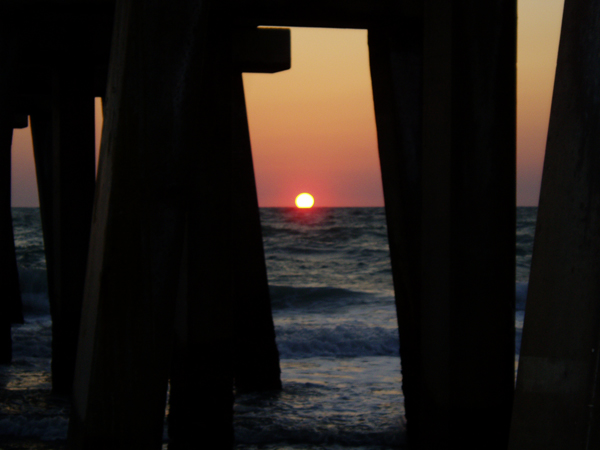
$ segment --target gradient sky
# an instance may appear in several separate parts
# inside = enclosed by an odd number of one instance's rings
[[[367,34],[365,30],[344,30],[292,28],[292,69],[278,74],[245,74],[244,78],[255,169],[260,206],[292,206],[295,196],[301,192],[311,192],[315,197],[317,206],[383,206],[383,200],[368,59]],[[519,0],[517,140],[517,205],[537,205],[538,199],[563,5],[564,0]],[[29,129],[15,130],[13,145],[13,206],[38,206],[37,190]],[[100,136],[101,112],[97,101],[97,142]]]

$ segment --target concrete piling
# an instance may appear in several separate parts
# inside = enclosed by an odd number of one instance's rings
[[[598,399],[600,356],[600,187],[598,175],[600,171],[600,93],[599,34],[600,1],[565,0],[564,10],[535,238],[511,430],[510,449],[567,449],[571,450],[599,448],[600,442],[600,419]]]
[[[412,448],[437,449],[458,445],[468,448],[506,448],[514,378],[515,138],[515,69],[516,9],[514,1],[497,2],[493,5],[464,1],[451,3],[432,0],[425,2],[422,21],[392,23],[373,29],[370,39],[371,66],[390,247],[399,322],[409,444]]]

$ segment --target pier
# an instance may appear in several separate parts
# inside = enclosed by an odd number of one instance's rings
[[[517,390],[514,386],[516,103],[516,1],[424,0],[191,1],[93,0],[6,0],[0,7],[0,137],[1,151],[0,234],[4,297],[0,302],[0,363],[10,363],[10,325],[22,320],[10,209],[10,149],[12,130],[30,121],[34,146],[53,325],[52,390],[73,397],[68,441],[71,449],[160,449],[168,382],[171,386],[170,444],[173,450],[192,447],[196,435],[209,436],[226,448],[233,446],[233,393],[281,389],[280,371],[269,295],[242,79],[242,72],[278,73],[291,67],[290,29],[257,28],[260,24],[368,29],[371,74],[399,332],[409,449],[588,449],[598,442],[597,404],[599,263],[597,156],[598,124],[598,21],[600,0],[566,0],[564,20]],[[97,178],[94,171],[94,97],[102,97],[105,118]]]

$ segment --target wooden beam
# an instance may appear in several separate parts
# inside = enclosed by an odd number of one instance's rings
[[[12,354],[11,329],[11,323],[23,322],[22,308],[14,241],[11,207],[11,151],[14,121],[14,115],[12,109],[14,78],[14,63],[16,52],[15,43],[16,29],[11,24],[3,23],[0,29],[0,171],[0,270],[2,274],[0,278],[0,291],[2,295],[0,302],[0,363],[5,364],[11,362]]]
[[[510,445],[511,450],[563,449],[576,450],[593,449],[600,447],[599,387],[600,351],[600,187],[598,175],[600,171],[600,95],[599,34],[600,0],[565,0],[564,10],[541,191],[515,398]]]
[[[233,29],[233,58],[235,62],[233,70],[237,72],[274,73],[290,69],[291,67],[291,33],[289,29],[267,28],[242,27]]]
[[[203,92],[197,84],[203,77],[206,22],[205,3],[190,0],[154,1],[125,0],[117,4],[98,181],[93,224],[69,436],[71,448],[161,449],[169,363],[173,341],[174,313],[178,289],[186,212],[190,195],[188,178],[211,180],[224,173],[206,164],[192,166],[187,155],[203,158],[212,154],[203,147]],[[199,209],[199,221],[212,219],[214,212]],[[209,243],[213,236],[197,236]]]
[[[232,62],[232,25],[219,16],[210,16],[205,27],[207,49],[202,64],[204,76],[195,88],[201,92],[196,126],[198,142],[197,149],[186,156],[190,178],[188,201],[185,278],[184,338],[179,329],[171,376],[171,400],[169,414],[170,449],[197,447],[197,435],[207,436],[221,448],[231,448],[233,444],[233,387],[234,283],[235,279],[234,262],[236,239],[232,237],[237,228],[233,223],[241,218],[233,213],[233,194],[236,184],[234,177],[239,176],[233,169],[231,96]]]
[[[514,378],[515,162],[515,74],[516,6],[514,0],[490,4],[467,0],[450,3],[442,0],[427,0],[423,23],[396,18],[370,32],[371,66],[385,201],[401,341],[401,354],[409,446],[420,449],[477,448],[504,449],[507,444]]]
[[[234,334],[235,340],[234,351],[235,383],[237,392],[273,390],[281,389],[279,355],[275,340],[275,335],[263,245],[259,208],[254,173],[242,76],[238,73],[232,76],[233,122],[232,136],[233,142],[233,167],[234,173],[233,186],[234,194],[232,198],[234,216],[232,233],[233,251],[233,287],[235,307],[234,316]]]
[[[77,23],[67,22],[62,24],[62,32],[57,34],[56,60],[57,64],[53,75],[52,110],[51,191],[52,251],[46,265],[53,266],[49,272],[54,277],[50,283],[49,298],[53,323],[52,362],[53,390],[58,393],[71,394],[74,371],[90,231],[95,182],[95,120],[91,56],[87,51],[91,37],[87,28]]]

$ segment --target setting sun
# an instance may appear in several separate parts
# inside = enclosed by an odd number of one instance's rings
[[[314,198],[311,194],[305,193],[301,193],[296,197],[295,202],[296,206],[299,208],[312,208],[314,204]]]

